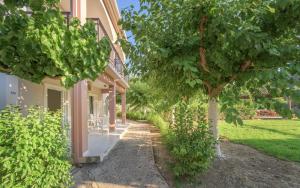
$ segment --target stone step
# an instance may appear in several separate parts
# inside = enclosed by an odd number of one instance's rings
[[[79,163],[82,164],[97,163],[101,162],[101,157],[99,156],[91,156],[93,157],[87,156],[89,157],[83,157],[79,159]]]

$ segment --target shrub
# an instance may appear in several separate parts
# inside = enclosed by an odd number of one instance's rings
[[[249,101],[245,101],[245,100],[243,101],[235,107],[239,112],[241,119],[245,120],[249,119],[253,119],[256,114],[256,109],[254,104]]]
[[[62,126],[62,116],[60,112],[55,113],[45,112],[37,108],[33,108],[28,111],[26,116],[23,116],[17,108],[13,107],[8,107],[0,112],[0,141],[0,187],[10,188],[21,187],[27,188],[62,187],[69,187],[71,183],[71,179],[70,170],[71,166],[68,159],[67,144],[66,134]]]
[[[131,112],[127,112],[126,117],[127,115],[127,119],[136,120],[145,120],[147,119],[147,115],[148,115],[150,114],[145,114],[139,111],[129,111]]]
[[[250,99],[245,99],[241,100],[236,104],[232,106],[224,105],[223,106],[221,109],[222,112],[219,117],[221,120],[225,120],[229,123],[236,123],[238,122],[234,120],[240,119],[241,120],[247,120],[252,119],[255,117],[256,113],[256,107],[252,100]]]
[[[172,169],[176,177],[192,177],[199,173],[208,168],[211,162],[214,157],[214,144],[215,142],[210,132],[207,124],[205,120],[205,111],[200,107],[196,110],[183,101],[178,104],[175,109],[175,120],[169,131],[170,137],[169,135],[168,143],[170,150],[172,156],[175,162]]]
[[[160,129],[161,134],[164,136],[168,136],[169,126],[167,122],[159,115],[155,113],[151,113],[153,114],[149,114],[147,118],[147,121],[151,123]]]

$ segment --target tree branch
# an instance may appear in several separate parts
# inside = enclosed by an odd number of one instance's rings
[[[241,65],[241,72],[243,72],[247,70],[250,66],[252,63],[250,60],[246,60],[244,64]]]
[[[210,84],[206,81],[203,81],[204,84],[207,88],[209,96],[211,92],[211,88],[212,88]]]
[[[211,97],[215,97],[219,95],[225,86],[229,83],[233,81],[237,78],[238,74],[234,74],[234,75],[230,77],[229,81],[227,81],[217,86],[217,87],[213,89],[212,88],[210,93],[209,91],[209,96]],[[251,66],[252,62],[250,60],[246,60],[241,66],[240,68],[241,72],[244,72]]]
[[[218,88],[213,89],[209,96],[211,97],[215,97],[219,95],[223,89],[223,88],[231,81],[227,82],[221,84],[216,87]]]
[[[203,69],[204,71],[209,72],[209,70],[207,66],[207,63],[205,53],[206,51],[204,47],[204,39],[205,25],[207,21],[207,17],[205,16],[204,15],[201,19],[199,27],[200,39],[200,47],[199,51],[200,57],[199,64]]]

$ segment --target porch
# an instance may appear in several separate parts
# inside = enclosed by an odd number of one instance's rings
[[[126,133],[129,126],[127,123],[123,124],[121,119],[116,120],[115,130],[112,132],[110,132],[108,126],[105,128],[93,129],[95,128],[89,129],[88,140],[88,150],[85,154],[84,152],[84,157],[100,157],[100,161],[103,161],[110,151],[118,142],[123,136]]]
[[[105,72],[94,81],[87,80],[79,82],[73,89],[72,105],[73,103],[72,112],[72,138],[74,162],[77,163],[96,162],[100,160],[102,161],[105,157],[127,130],[128,125],[126,123],[126,86],[120,84],[120,80],[116,79]],[[120,96],[120,106],[121,118],[117,120],[117,97]]]

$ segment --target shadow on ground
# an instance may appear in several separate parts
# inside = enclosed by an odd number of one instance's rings
[[[92,188],[105,187],[107,188],[112,187],[154,187],[152,188],[161,187],[168,187],[155,166],[154,161],[151,139],[149,135],[149,126],[144,123],[137,123],[131,122],[131,125],[126,134],[119,142],[102,163],[85,165],[81,168],[76,169],[76,173],[74,175],[74,180],[76,184],[76,187],[85,188],[94,187]]]
[[[157,129],[151,130],[152,134],[149,133],[150,125],[143,123],[135,123],[131,122],[131,126],[128,132],[109,154],[107,159],[101,163],[97,164],[85,165],[74,174],[74,178],[76,183],[76,187],[89,188],[98,188],[143,187],[163,188],[168,186],[175,187],[174,179],[166,164],[167,160],[171,160],[159,137]],[[300,188],[300,163],[284,161],[264,154],[247,146],[232,143],[225,141],[221,143],[223,151],[227,157],[225,160],[216,160],[209,170],[196,178],[197,182],[185,182],[176,185],[185,188],[195,187],[212,188],[242,188],[246,187],[271,188]],[[154,151],[156,164],[155,165],[153,154],[153,145]],[[153,139],[154,135],[159,138]]]
[[[247,146],[235,144],[226,141],[222,143],[222,147],[223,151],[227,157],[225,160],[216,160],[212,167],[204,174],[198,177],[201,183],[199,183],[197,187],[214,188],[224,188],[228,187],[233,188],[249,187],[270,188],[300,188],[300,163],[285,161],[272,157],[263,154],[258,151]]]

